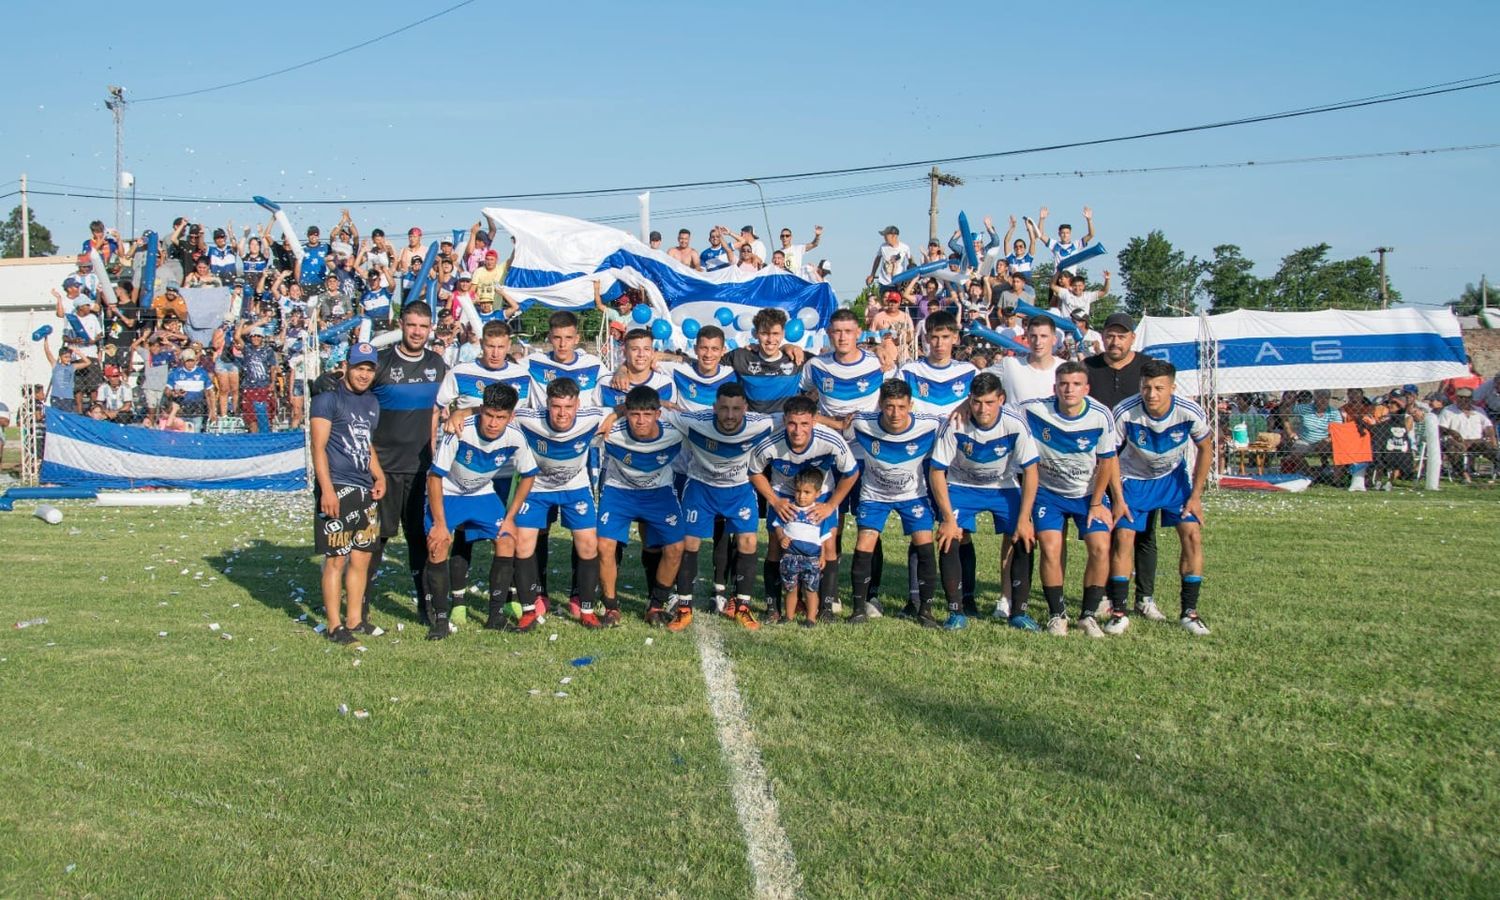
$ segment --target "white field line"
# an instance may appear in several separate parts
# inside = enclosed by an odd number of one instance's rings
[[[746,840],[748,860],[755,882],[755,897],[760,898],[794,898],[801,894],[802,884],[791,845],[779,821],[779,810],[738,689],[731,661],[725,652],[717,629],[700,616],[694,626],[695,639],[720,746],[731,777],[731,787],[737,815]]]

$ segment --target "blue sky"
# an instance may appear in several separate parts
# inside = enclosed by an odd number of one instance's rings
[[[954,156],[1178,126],[1365,96],[1500,70],[1471,51],[1500,25],[1498,4],[1068,4],[968,4],[512,4],[480,0],[454,13],[338,59],[251,85],[183,99],[135,103],[126,115],[125,161],[144,195],[283,198],[299,226],[336,220],[337,208],[298,206],[297,199],[453,196],[579,189],[753,176]],[[1496,266],[1500,150],[1293,166],[997,181],[1003,175],[1294,158],[1500,142],[1499,87],[1207,133],[953,165],[969,183],[943,193],[941,227],[950,233],[958,210],[1003,219],[1051,206],[1053,223],[1081,223],[1081,206],[1093,205],[1101,239],[1111,250],[1155,227],[1185,251],[1206,257],[1218,243],[1238,243],[1267,275],[1283,254],[1325,240],[1340,258],[1389,244],[1391,281],[1413,304],[1441,303]],[[28,75],[0,99],[0,182],[26,172],[33,181],[108,188],[113,182],[113,128],[102,103],[107,83],[124,84],[135,101],[257,75],[357,43],[450,4],[198,4],[190,16],[149,6],[96,20],[31,4],[10,13],[13,69]],[[896,223],[914,247],[927,236],[927,192],[919,169],[766,186],[771,228],[791,227],[803,241],[821,223],[838,293],[853,297],[886,225]],[[480,204],[351,206],[363,230],[461,227],[476,220]],[[113,218],[113,201],[36,196],[31,204],[66,246],[82,238],[89,218]],[[262,221],[254,206],[138,203],[141,225],[161,228],[177,213],[210,223]],[[699,247],[710,224],[766,226],[758,207],[657,217],[653,224],[667,235],[689,226]],[[758,197],[751,185],[654,194],[655,210],[747,203]],[[634,216],[633,195],[511,204],[587,217]],[[815,203],[777,203],[779,197],[908,180],[910,188]]]

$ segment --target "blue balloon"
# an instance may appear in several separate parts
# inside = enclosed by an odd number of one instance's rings
[[[651,321],[654,312],[648,304],[642,303],[636,305],[632,310],[631,314],[634,321],[638,324],[644,325]]]
[[[792,318],[786,323],[784,331],[784,336],[787,341],[796,342],[803,338],[805,331],[805,327],[802,321],[796,318]]]
[[[673,329],[671,323],[664,319],[656,319],[651,326],[651,332],[654,338],[658,340],[667,340],[672,337]]]
[[[715,313],[715,317],[721,326],[727,327],[733,324],[735,319],[735,315],[733,311],[727,307],[720,307]]]
[[[699,332],[701,327],[697,320],[689,318],[683,321],[681,326],[684,336],[689,340],[695,340]]]
[[[733,350],[738,348],[738,343],[735,339],[731,338],[725,343],[728,350]]]
[[[44,339],[53,333],[53,329],[51,325],[44,324],[32,333],[32,340],[39,341]]]

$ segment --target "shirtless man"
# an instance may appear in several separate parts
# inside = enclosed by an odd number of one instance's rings
[[[691,247],[691,231],[685,228],[679,230],[677,237],[677,245],[667,251],[672,258],[696,271],[703,269],[698,252]]]

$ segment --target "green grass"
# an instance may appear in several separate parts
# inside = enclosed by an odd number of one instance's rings
[[[1215,496],[1209,508],[1204,614],[1216,633],[1205,640],[1137,619],[1128,635],[1104,641],[1019,634],[984,621],[959,634],[928,632],[889,618],[865,628],[723,630],[808,896],[1172,895],[1496,895],[1500,890],[1500,764],[1495,641],[1487,625],[1500,577],[1494,549],[1500,510],[1494,491],[1448,489],[1438,495]],[[23,509],[0,515],[1,622],[48,616],[47,625],[0,633],[0,895],[185,895],[746,896],[753,888],[691,638],[630,625],[599,635],[554,617],[539,635],[500,635],[469,628],[439,645],[423,641],[398,593],[405,576],[386,576],[376,620],[391,630],[361,654],[330,646],[301,621],[293,587],[317,590],[303,499],[229,495],[189,510],[104,510],[64,502],[65,523],[48,528]],[[887,593],[904,580],[904,543],[888,539]],[[1161,578],[1161,606],[1176,613],[1176,579]],[[993,585],[993,550],[983,541],[980,568]],[[1173,571],[1175,540],[1163,539],[1163,572]],[[340,716],[341,702],[370,716]]]

